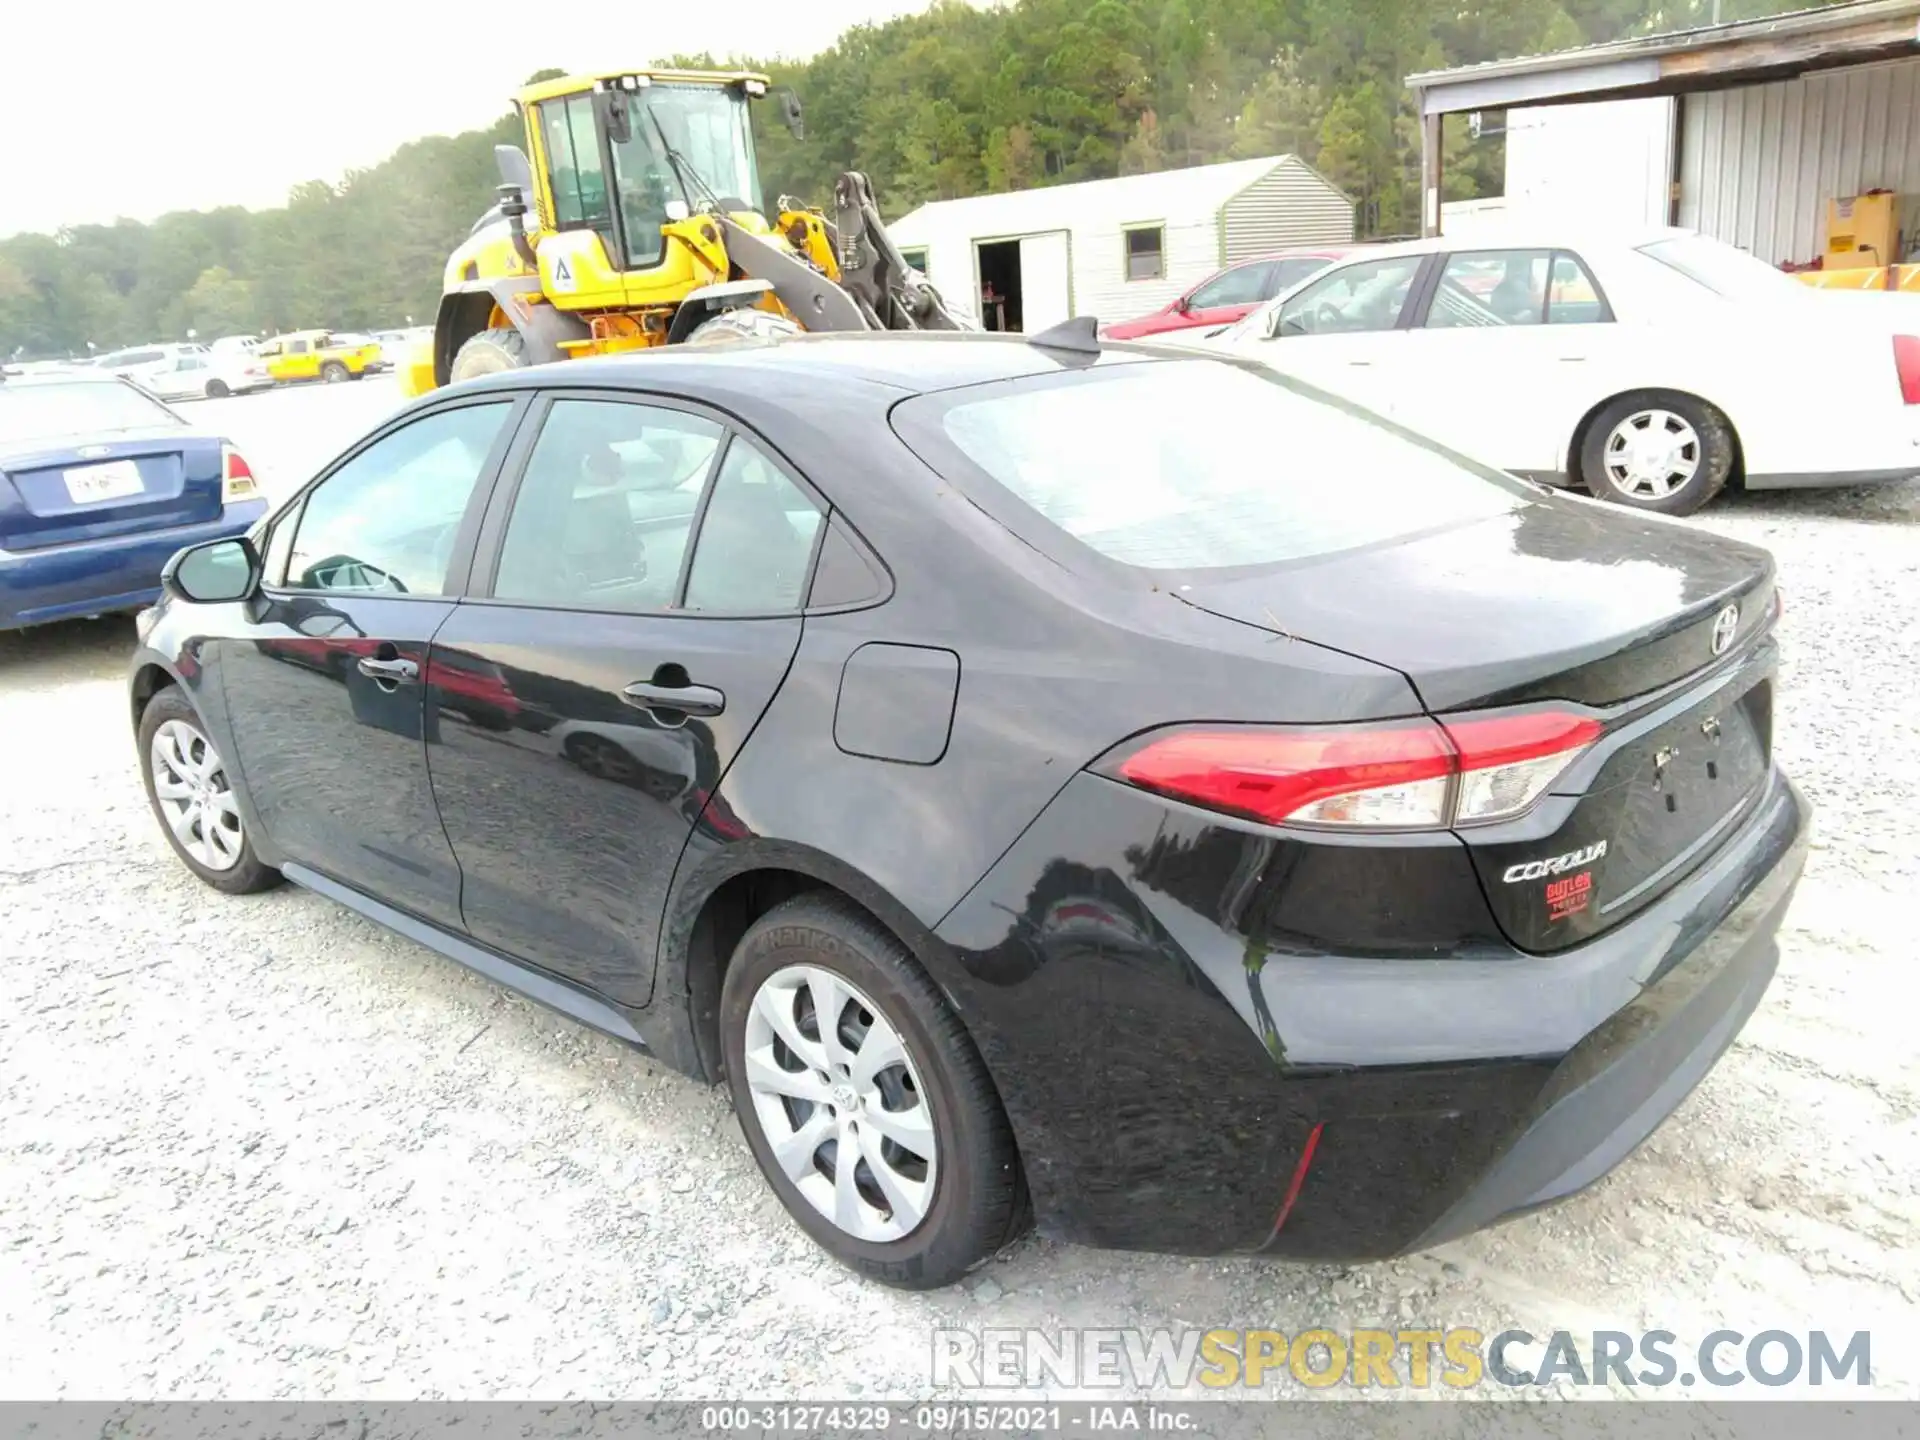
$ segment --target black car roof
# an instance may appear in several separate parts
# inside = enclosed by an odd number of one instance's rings
[[[474,388],[568,385],[644,386],[651,378],[664,386],[704,380],[731,388],[786,379],[856,381],[910,395],[1097,365],[1110,366],[1156,359],[1207,357],[1125,348],[1103,349],[1097,356],[1038,347],[1018,336],[969,333],[869,333],[796,336],[778,341],[684,347],[571,361],[557,370],[546,367],[506,372],[475,383]]]

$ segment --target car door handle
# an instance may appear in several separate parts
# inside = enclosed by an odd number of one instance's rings
[[[1585,361],[1587,357],[1581,354],[1563,354],[1558,357],[1561,362],[1566,363],[1580,363]]]
[[[419,665],[412,659],[363,657],[357,661],[357,668],[364,676],[388,684],[411,683],[417,680],[419,675]]]
[[[636,682],[625,687],[622,693],[624,701],[641,709],[670,711],[687,716],[716,716],[724,712],[725,698],[721,691],[711,687],[693,684],[669,685],[652,682]]]
[[[1371,367],[1372,361],[1365,359],[1351,359],[1347,362],[1351,367],[1362,368]]]

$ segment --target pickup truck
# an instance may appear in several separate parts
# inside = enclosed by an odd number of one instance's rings
[[[381,346],[370,341],[357,344],[342,343],[327,331],[298,331],[274,337],[262,343],[255,352],[276,382],[284,383],[314,380],[333,383],[360,378],[383,367]]]

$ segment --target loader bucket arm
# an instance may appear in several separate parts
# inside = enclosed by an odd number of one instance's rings
[[[713,217],[722,231],[729,261],[745,277],[769,282],[779,300],[808,332],[859,331],[882,328],[868,318],[853,296],[781,244],[750,232],[723,214]]]
[[[970,330],[978,328],[951,312],[935,288],[907,264],[885,229],[866,174],[852,170],[841,174],[835,185],[835,242],[842,285],[881,330]]]

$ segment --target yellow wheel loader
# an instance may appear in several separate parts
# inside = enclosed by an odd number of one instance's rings
[[[527,147],[498,146],[499,198],[448,261],[432,345],[407,366],[402,385],[411,393],[502,369],[674,344],[797,331],[970,329],[889,241],[865,175],[847,171],[836,183],[832,216],[782,196],[772,222],[765,214],[748,115],[748,104],[769,98],[768,77],[750,72],[649,70],[564,78],[533,84],[517,97]],[[796,138],[804,133],[799,100],[785,89],[770,96]]]

